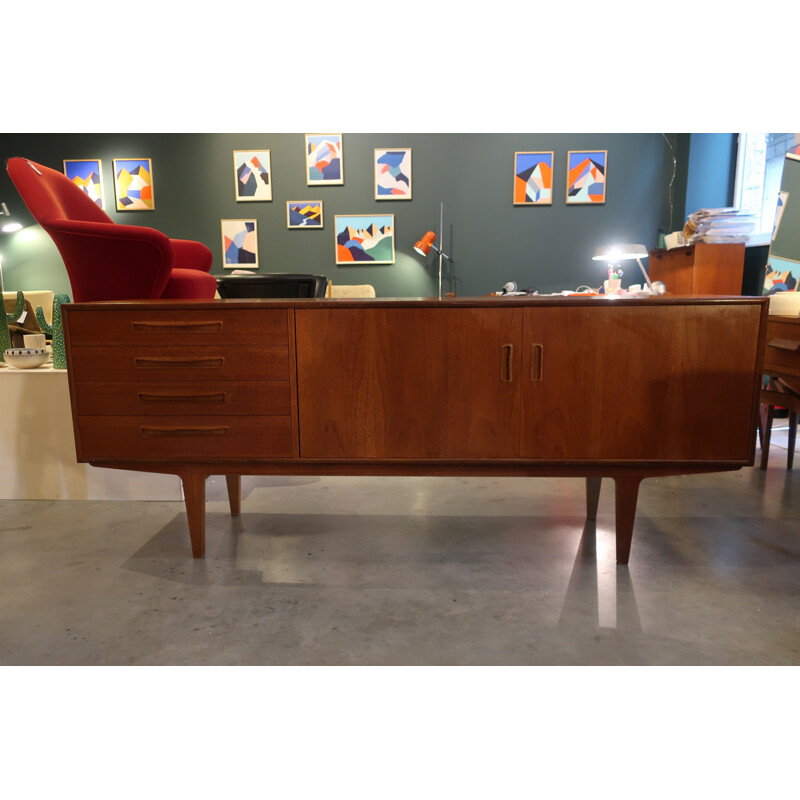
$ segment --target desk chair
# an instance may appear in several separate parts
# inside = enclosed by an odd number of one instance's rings
[[[789,413],[788,418],[789,427],[788,440],[787,469],[792,469],[798,420],[798,412],[800,412],[800,396],[790,389],[784,382],[779,379],[771,377],[766,387],[761,392],[760,402],[759,429],[762,450],[760,468],[767,469],[772,426],[774,419],[774,412],[775,406],[787,408]]]
[[[14,157],[6,161],[7,172],[33,217],[53,240],[64,262],[75,302],[162,299],[213,299],[217,282],[210,274],[213,253],[201,242],[170,238],[153,228],[115,223],[85,192],[62,173],[24,158]]]
[[[335,285],[329,282],[326,295],[327,297],[336,298],[373,298],[377,296],[373,285]]]

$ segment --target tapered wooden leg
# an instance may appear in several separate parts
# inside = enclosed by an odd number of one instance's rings
[[[628,565],[639,487],[642,476],[615,477],[616,545],[616,558],[617,564]]]
[[[770,405],[762,405],[761,410],[762,446],[762,451],[760,465],[760,469],[766,469],[768,464],[768,459],[771,435],[771,430],[774,418],[774,406]]]
[[[241,475],[226,475],[226,479],[231,516],[239,516],[241,509]]]
[[[180,476],[183,484],[190,537],[193,557],[197,559],[203,558],[205,554],[205,483],[207,475],[188,474]]]
[[[798,417],[797,412],[793,410],[789,412],[788,454],[787,457],[787,469],[791,469],[793,465],[793,461],[796,441],[796,436]]]
[[[586,477],[586,494],[587,520],[596,520],[599,502],[602,479],[602,477]]]

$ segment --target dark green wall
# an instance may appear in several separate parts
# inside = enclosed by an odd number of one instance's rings
[[[701,208],[721,208],[733,205],[738,137],[736,133],[693,133],[691,139],[687,175],[685,210],[686,217]]]
[[[596,247],[614,240],[656,246],[659,229],[669,230],[670,206],[669,186],[673,181],[673,229],[683,227],[681,195],[686,168],[678,135],[668,134],[680,161],[674,181],[672,153],[662,134],[360,133],[343,133],[344,185],[340,187],[308,187],[305,182],[303,134],[196,134],[100,133],[0,134],[0,159],[21,155],[60,170],[63,158],[102,158],[107,212],[115,221],[158,228],[172,237],[202,240],[215,253],[214,272],[222,274],[220,228],[221,218],[256,218],[258,222],[260,268],[261,272],[317,272],[340,284],[373,283],[379,296],[429,296],[436,293],[436,257],[432,254],[425,261],[411,247],[425,230],[439,230],[440,202],[446,204],[444,248],[456,261],[452,276],[447,268],[444,289],[463,296],[482,295],[501,288],[506,281],[548,292],[601,284],[604,268],[590,259]],[[391,213],[395,215],[396,264],[376,266],[335,266],[334,214]],[[70,290],[57,253],[37,225],[0,240],[6,288]],[[554,204],[546,207],[514,207],[512,201],[513,156],[516,150],[554,150]],[[565,206],[567,150],[608,150],[607,202],[594,206]],[[151,212],[115,212],[114,207],[112,158],[152,157],[156,209]],[[412,147],[414,198],[410,201],[375,201],[373,194],[373,149],[377,147]],[[234,202],[233,149],[270,149],[273,178],[273,202]],[[323,200],[325,224],[324,231],[286,230],[286,200]],[[0,198],[17,212],[24,209],[4,170],[0,176]]]

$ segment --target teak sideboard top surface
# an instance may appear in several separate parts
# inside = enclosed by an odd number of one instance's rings
[[[618,561],[627,563],[638,486],[643,477],[741,468],[753,464],[767,313],[766,298],[611,298],[557,296],[504,298],[164,301],[69,304],[62,307],[78,461],[101,466],[178,474],[183,480],[194,556],[204,554],[204,480],[210,474],[226,474],[233,513],[238,513],[241,474],[575,475],[588,478],[590,516],[602,476],[614,478],[617,497]]]

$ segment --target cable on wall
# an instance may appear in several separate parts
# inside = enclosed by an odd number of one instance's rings
[[[669,184],[668,193],[670,213],[669,220],[669,225],[667,233],[671,233],[673,229],[673,184],[676,176],[677,168],[677,161],[674,150],[666,134],[662,133],[662,135],[666,142],[670,150],[673,161],[673,170],[671,179]]]

